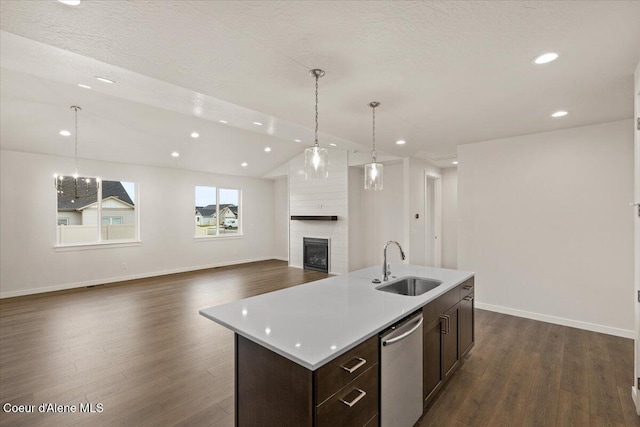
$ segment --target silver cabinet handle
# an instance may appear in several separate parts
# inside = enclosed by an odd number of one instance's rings
[[[341,365],[341,368],[350,373],[352,373],[367,363],[366,359],[358,357],[355,358],[360,361],[355,365],[353,367],[349,368],[343,365]]]
[[[474,297],[470,296],[467,296],[463,298],[465,301],[473,301]]]
[[[443,320],[443,324],[441,329],[441,333],[444,334],[448,334],[449,332],[449,316],[445,315],[440,315],[440,319]]]
[[[463,286],[464,291],[465,290],[469,290],[473,288],[473,285],[465,285],[467,286]]]
[[[402,340],[410,335],[414,332],[421,326],[423,322],[423,318],[421,317],[414,327],[410,330],[398,336],[391,339],[382,341],[382,345],[385,346],[390,345],[397,342]]]
[[[366,396],[366,392],[358,388],[354,388],[359,392],[359,395],[350,402],[348,402],[341,398],[340,401],[349,407],[353,407],[356,404],[363,398]]]

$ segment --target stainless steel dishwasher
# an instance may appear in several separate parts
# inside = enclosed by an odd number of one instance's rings
[[[381,392],[380,413],[381,427],[412,427],[422,415],[423,409],[422,385],[423,377],[423,320],[422,313],[418,313],[400,322],[380,336],[381,362],[380,368],[381,372],[380,382]]]

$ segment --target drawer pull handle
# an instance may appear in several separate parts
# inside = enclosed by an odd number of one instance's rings
[[[354,389],[359,392],[359,395],[350,402],[345,401],[344,399],[340,399],[342,403],[343,403],[349,407],[352,407],[360,401],[366,394],[366,392],[358,388]]]
[[[444,321],[443,322],[441,329],[441,333],[444,334],[448,334],[450,331],[450,316],[448,315],[440,315],[440,319]]]
[[[462,289],[469,290],[473,288],[473,285],[467,285],[462,287],[464,288]]]
[[[356,357],[356,360],[360,361],[352,367],[350,368],[349,368],[343,365],[341,365],[341,368],[350,373],[352,373],[367,363],[366,359],[362,358]]]
[[[475,298],[471,296],[467,296],[463,298],[466,301],[471,301]]]

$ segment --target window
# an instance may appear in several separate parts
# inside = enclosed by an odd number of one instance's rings
[[[227,189],[214,187],[196,186],[195,191],[195,237],[211,237],[233,235],[241,235],[240,210],[240,189]]]
[[[134,182],[101,180],[91,177],[58,177],[56,181],[57,199],[57,245],[73,245],[99,243],[104,243],[114,241],[133,241],[137,239],[137,235],[136,186]]]
[[[122,225],[123,223],[123,217],[107,217],[103,216],[102,219],[102,225]]]

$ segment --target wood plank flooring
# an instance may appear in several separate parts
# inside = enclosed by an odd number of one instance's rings
[[[631,397],[631,389],[633,378],[633,344],[632,340],[476,309],[476,344],[461,367],[445,387],[417,425],[421,427],[442,426],[537,426],[640,426],[640,417],[636,414]]]
[[[61,404],[103,403],[103,413],[78,414],[13,414],[0,412],[0,426],[233,426],[233,333],[197,314],[199,309],[327,277],[324,273],[288,268],[281,260],[256,263],[133,281],[120,284],[0,300],[0,403],[35,404],[50,402]],[[640,426],[640,418],[635,414],[630,397],[630,382],[633,375],[633,344],[630,340],[494,313],[476,310],[476,345],[461,368],[443,390],[419,426],[511,426],[530,425],[617,426]]]

